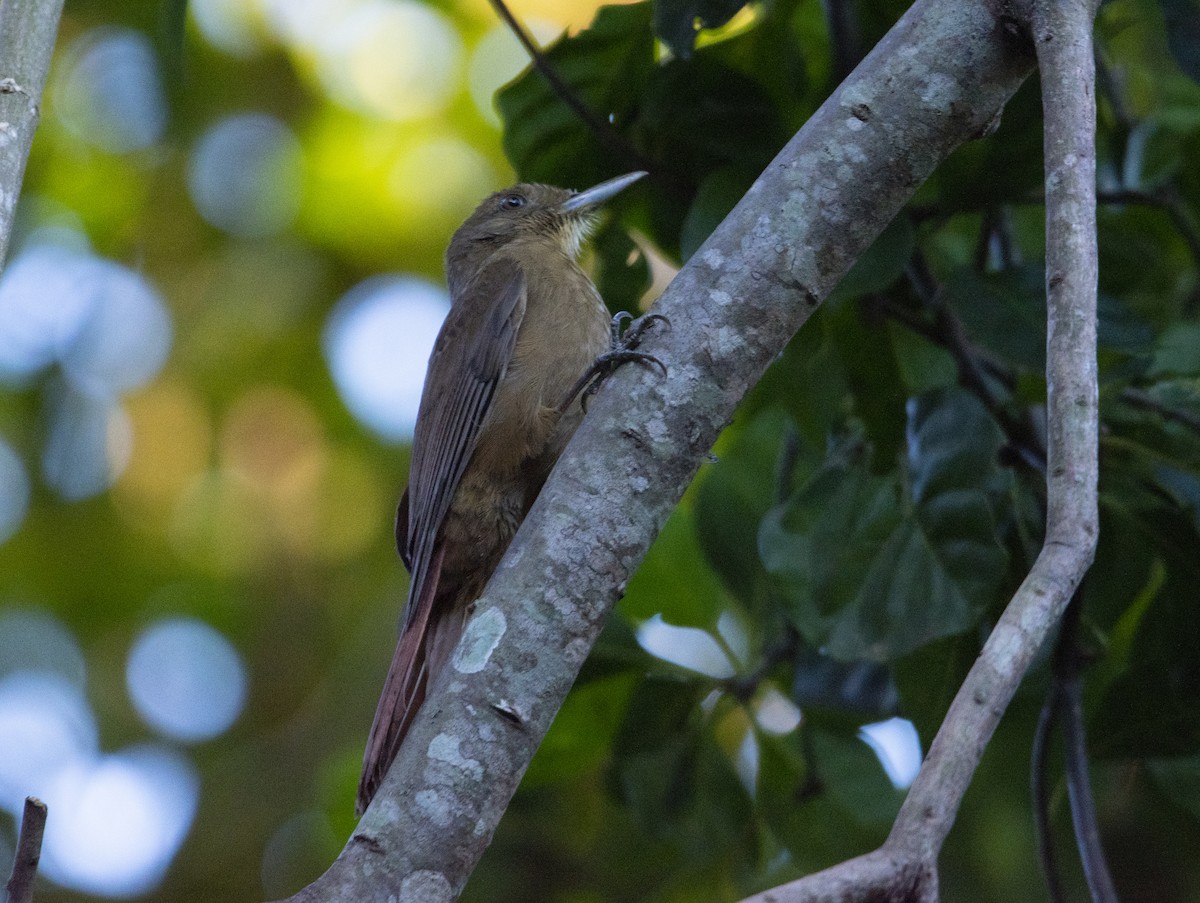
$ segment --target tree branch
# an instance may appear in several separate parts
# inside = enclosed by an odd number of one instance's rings
[[[982,131],[1025,78],[1033,60],[994,16],[991,0],[919,0],[777,157],[725,221],[682,269],[656,306],[674,325],[649,337],[644,347],[669,365],[669,378],[626,367],[605,383],[480,600],[453,660],[432,689],[380,791],[336,863],[292,900],[449,901],[457,896],[482,852],[616,599],[742,398],[799,327],[939,163],[959,144]],[[1028,591],[1056,595],[1060,588],[1049,582]],[[1023,646],[1000,651],[1005,668]],[[887,860],[881,851],[869,863]]]
[[[39,117],[39,105],[54,46],[63,0],[5,0],[0,5],[0,268],[3,267],[11,237],[17,202],[32,141]]]
[[[47,805],[35,797],[26,797],[19,834],[19,838],[10,878],[6,885],[6,903],[30,903],[33,898],[33,890],[40,856],[47,813]]]
[[[1095,123],[1094,68],[1091,35],[1095,6],[1093,0],[1033,0],[1029,23],[1042,73],[1047,197],[1048,395],[1047,530],[1042,552],[993,631],[952,704],[883,847],[876,852],[748,899],[757,903],[878,899],[936,901],[938,897],[936,859],[982,754],[1030,663],[1065,609],[1093,558],[1098,528],[1097,494],[1098,390],[1095,353],[1097,265],[1095,218]]]

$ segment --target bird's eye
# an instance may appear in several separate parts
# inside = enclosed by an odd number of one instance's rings
[[[522,207],[526,204],[526,200],[523,196],[515,194],[511,194],[504,197],[501,202],[502,206],[510,209],[514,209]]]

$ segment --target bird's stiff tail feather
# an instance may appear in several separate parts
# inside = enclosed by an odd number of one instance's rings
[[[398,641],[367,742],[355,810],[360,816],[374,797],[399,749],[402,742],[426,696],[431,681],[435,679],[451,656],[464,627],[465,607],[452,600],[436,598],[441,560],[440,549],[430,568],[432,578],[425,581],[419,597],[410,601],[414,608]]]

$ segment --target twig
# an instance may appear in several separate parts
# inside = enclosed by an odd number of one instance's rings
[[[1090,783],[1082,700],[1082,673],[1087,661],[1079,637],[1082,608],[1082,593],[1078,590],[1065,614],[1053,662],[1053,682],[1051,690],[1063,733],[1065,766],[1068,794],[1077,844],[1083,869],[1094,903],[1117,903],[1116,893],[1103,851]]]
[[[893,302],[884,303],[883,310],[900,322],[947,350],[955,361],[960,385],[976,396],[1002,429],[1012,450],[1032,469],[1040,473],[1045,473],[1046,451],[1029,425],[1016,420],[993,390],[988,380],[989,376],[1011,389],[1016,383],[1014,374],[976,349],[969,340],[962,322],[944,301],[940,288],[918,248],[914,253],[905,271],[914,293],[932,314],[934,320],[930,324]]]
[[[657,176],[662,176],[660,167],[641,153],[610,123],[599,116],[586,105],[562,79],[526,30],[516,18],[503,0],[490,0],[493,7],[528,53],[533,66],[546,80],[553,91],[592,132],[597,139],[608,151],[621,158],[635,169],[645,170]]]
[[[17,848],[10,879],[6,884],[7,903],[31,903],[33,896],[33,891],[40,855],[47,814],[47,805],[35,797],[26,797]]]
[[[1050,813],[1051,797],[1048,778],[1049,766],[1049,753],[1052,736],[1058,723],[1059,696],[1052,685],[1040,714],[1031,749],[1031,792],[1039,861],[1051,903],[1067,903],[1067,896],[1061,880],[1059,860],[1053,835]]]

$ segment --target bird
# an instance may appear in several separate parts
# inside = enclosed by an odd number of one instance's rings
[[[647,174],[633,171],[580,192],[537,183],[521,183],[488,196],[453,235],[445,255],[445,270],[451,305],[431,354],[414,430],[409,480],[396,512],[396,544],[411,577],[400,632],[367,742],[355,809],[361,815],[375,795],[431,685],[454,651],[470,611],[583,415],[587,395],[612,368],[630,359],[663,367],[657,359],[635,349],[644,328],[660,317],[651,314],[621,334],[622,315],[612,319],[598,291],[576,259],[599,206]]]

